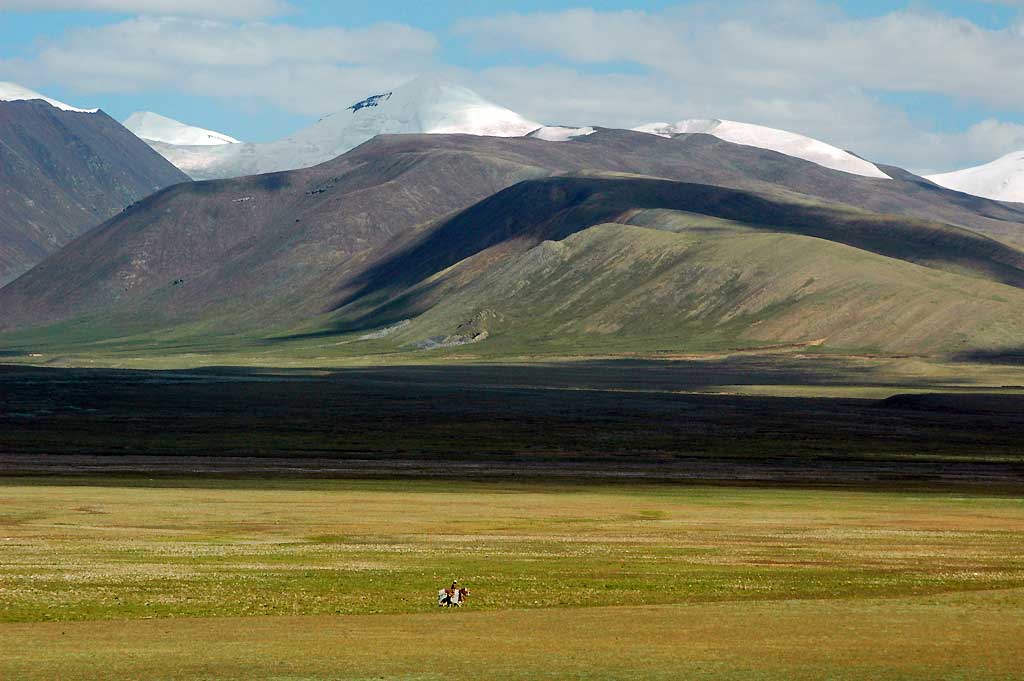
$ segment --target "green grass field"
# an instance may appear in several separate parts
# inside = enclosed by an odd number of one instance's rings
[[[509,484],[443,482],[85,479],[28,478],[0,481],[0,679],[126,678],[429,679],[451,678],[1016,679],[1024,675],[1020,651],[1024,625],[1024,498],[949,491],[887,492],[719,487]],[[460,610],[437,610],[435,591],[455,576],[473,591],[472,602]]]

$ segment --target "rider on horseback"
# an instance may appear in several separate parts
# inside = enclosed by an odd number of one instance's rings
[[[441,590],[439,594],[438,606],[459,606],[464,599],[466,594],[468,594],[468,590],[458,588],[458,580],[453,580],[451,587]]]

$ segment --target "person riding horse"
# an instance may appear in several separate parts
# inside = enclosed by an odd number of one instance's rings
[[[463,588],[459,588],[457,580],[453,580],[452,585],[448,588],[440,590],[438,596],[438,607],[460,607],[467,597],[469,593],[468,589]]]

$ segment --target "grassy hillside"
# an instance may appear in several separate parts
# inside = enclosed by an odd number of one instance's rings
[[[766,194],[701,184],[685,183],[633,176],[594,174],[585,176],[563,176],[521,182],[424,231],[413,234],[339,289],[338,307],[358,301],[361,306],[387,292],[393,293],[424,281],[459,262],[498,246],[509,252],[518,252],[543,240],[560,240],[580,230],[605,222],[630,222],[638,212],[659,209],[682,211],[743,224],[753,228],[818,237],[888,256],[951,271],[963,272],[1017,286],[1024,286],[1024,251],[964,229],[940,223],[866,212],[838,204],[828,204],[778,189]],[[487,267],[491,259],[478,258],[477,267]],[[658,228],[676,229],[673,225],[651,224]]]
[[[346,352],[381,342],[389,350],[429,349],[474,344],[473,352],[492,357],[531,353],[674,352],[714,351],[782,344],[821,346],[843,352],[949,354],[977,348],[1015,348],[1024,333],[1024,252],[958,228],[831,206],[785,194],[767,196],[715,187],[621,177],[560,177],[521,183],[414,237],[391,256],[364,271],[340,297],[339,311],[319,327],[311,325],[298,337],[339,335],[357,343]]]
[[[832,352],[940,355],[1012,351],[1019,348],[1024,327],[1024,290],[986,278],[983,267],[991,261],[945,247],[931,226],[897,225],[904,233],[898,244],[921,242],[921,252],[958,254],[938,269],[821,238],[694,213],[659,209],[623,210],[579,205],[549,215],[532,202],[537,212],[514,212],[510,230],[495,222],[461,216],[420,237],[391,260],[365,271],[346,305],[299,328],[268,327],[261,333],[225,334],[214,321],[201,320],[156,332],[143,323],[114,323],[102,318],[6,336],[6,347],[20,351],[139,358],[209,352],[225,354],[222,363],[260,363],[259,357],[317,357],[318,363],[377,355],[427,359],[468,348],[479,357],[715,352],[774,347]],[[573,227],[610,211],[635,224],[605,223],[573,232]],[[544,234],[572,232],[560,240],[540,240]],[[952,243],[973,245],[954,230]],[[885,232],[882,243],[892,243],[892,232]],[[960,263],[980,263],[981,267],[956,267]],[[473,231],[484,223],[498,229]]]
[[[695,351],[777,344],[805,344],[852,351],[943,353],[970,347],[1011,347],[1020,342],[1024,315],[1024,289],[927,268],[816,238],[730,228],[693,229],[678,233],[604,223],[557,242],[548,241],[474,279],[392,334],[395,344],[412,344],[433,338],[439,343],[468,342],[486,336],[478,352],[494,354],[534,351],[594,353],[627,349],[642,351]],[[445,276],[458,277],[459,266]]]

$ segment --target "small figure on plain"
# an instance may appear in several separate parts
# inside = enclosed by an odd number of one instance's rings
[[[465,600],[469,593],[468,589],[458,587],[458,580],[453,580],[452,584],[449,588],[443,589],[438,592],[438,607],[460,607]]]

